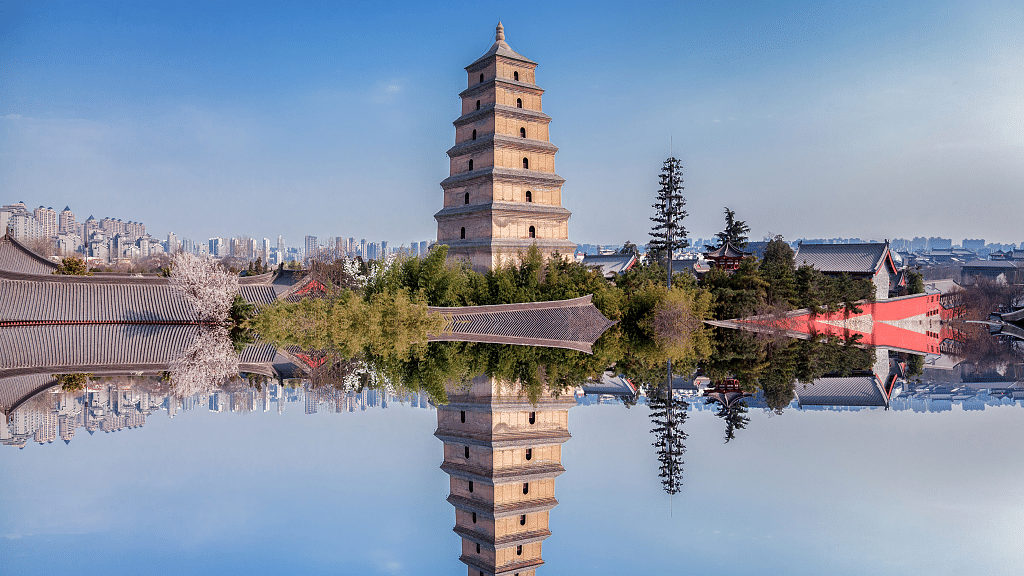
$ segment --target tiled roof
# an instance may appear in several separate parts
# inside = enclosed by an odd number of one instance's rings
[[[33,274],[50,274],[59,267],[54,263],[34,253],[12,238],[4,234],[0,239],[0,270]]]
[[[738,248],[731,244],[731,242],[727,242],[726,244],[716,249],[709,250],[704,254],[708,258],[741,258],[752,255],[751,253]]]
[[[615,274],[622,273],[628,270],[635,264],[636,260],[635,255],[631,254],[590,255],[584,255],[583,265],[600,266],[602,275],[609,277]]]
[[[75,324],[71,325],[47,325],[9,326],[0,328],[0,372],[17,369],[40,368],[66,368],[73,372],[94,372],[103,367],[153,365],[166,365],[193,342],[201,328],[195,325],[153,325]]]
[[[765,250],[770,242],[768,241],[758,241],[754,242],[748,242],[746,249],[748,251],[754,256],[759,259],[763,259]]]
[[[0,322],[196,322],[199,318],[195,307],[178,291],[166,282],[160,283],[129,283],[113,280],[102,282],[79,282],[75,280],[93,277],[40,276],[27,280],[0,273]]]
[[[453,317],[442,334],[430,336],[430,341],[460,341],[557,347],[577,350],[590,353],[593,344],[614,322],[606,318],[591,302],[592,295],[570,300],[501,305],[445,308],[431,307],[430,312],[448,314]]]
[[[18,374],[0,378],[0,411],[6,414],[14,407],[35,394],[56,384],[55,378],[49,373],[34,373],[30,374]]]
[[[807,264],[822,272],[839,273],[843,272],[865,274],[873,274],[882,266],[888,252],[888,243],[860,243],[858,244],[802,244],[798,249],[795,256],[795,264],[799,266]]]
[[[871,375],[855,375],[847,377],[827,377],[816,379],[810,384],[797,384],[795,391],[799,404],[803,406],[884,406],[888,403],[875,376]]]
[[[1014,269],[1018,267],[1013,261],[1007,260],[974,260],[963,265],[963,268],[985,268],[1008,269]]]

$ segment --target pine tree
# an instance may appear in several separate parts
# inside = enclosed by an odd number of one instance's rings
[[[729,241],[733,246],[740,249],[746,248],[748,241],[747,233],[749,232],[749,228],[744,221],[735,219],[736,212],[725,206],[725,212],[726,226],[724,230],[716,234],[719,240],[718,247],[722,247]]]
[[[688,214],[683,208],[686,201],[682,194],[683,186],[682,170],[679,159],[670,157],[664,162],[660,177],[660,187],[657,197],[657,202],[652,206],[656,211],[651,220],[655,223],[650,234],[651,239],[647,247],[655,261],[665,260],[669,278],[668,283],[671,287],[671,257],[674,251],[687,247],[686,232],[680,221]]]
[[[651,410],[650,418],[655,427],[651,431],[655,436],[655,441],[651,444],[656,448],[659,462],[659,473],[664,491],[672,496],[681,490],[683,470],[682,455],[686,449],[684,444],[687,434],[681,430],[687,416],[688,403],[672,400],[671,380],[668,380],[664,392],[659,388],[648,397],[648,405]],[[669,364],[669,374],[671,374],[671,364]]]

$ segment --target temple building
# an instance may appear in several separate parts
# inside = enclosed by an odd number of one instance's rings
[[[554,156],[558,149],[550,143],[548,128],[551,118],[542,112],[541,101],[543,90],[535,84],[536,63],[517,53],[506,43],[503,26],[498,23],[494,43],[486,53],[467,67],[468,88],[461,93],[462,115],[454,121],[457,142],[448,152],[450,159],[450,176],[441,182],[444,197],[442,210],[435,214],[438,225],[437,243],[449,245],[449,256],[468,260],[476,270],[494,269],[504,261],[514,260],[534,243],[546,257],[556,253],[571,255],[576,246],[568,240],[567,222],[571,213],[561,206],[561,186],[565,181],[555,173]]]
[[[455,507],[455,532],[461,539],[461,561],[466,564],[468,576],[534,576],[542,563],[542,541],[550,536],[549,513],[555,506],[555,478],[564,471],[561,462],[561,444],[570,438],[567,426],[568,409],[577,404],[570,393],[557,397],[545,393],[534,403],[510,390],[510,385],[482,375],[473,380],[468,389],[449,392],[449,404],[437,407],[438,425],[435,436],[444,442],[444,460],[441,467],[450,477],[450,495],[447,500]]]

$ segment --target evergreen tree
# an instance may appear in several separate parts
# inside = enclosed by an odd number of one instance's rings
[[[656,448],[663,488],[670,496],[681,491],[683,467],[682,455],[686,449],[684,444],[687,434],[682,431],[682,424],[686,421],[688,403],[672,400],[671,380],[668,380],[664,390],[660,388],[648,397],[648,405],[651,411],[650,418],[655,427],[651,431],[655,436],[655,441],[651,444]],[[671,363],[669,363],[669,374],[671,374]]]
[[[725,207],[725,212],[726,226],[724,230],[716,234],[719,240],[718,247],[724,246],[727,242],[731,242],[734,247],[742,249],[747,247],[748,241],[748,237],[745,235],[749,232],[749,228],[744,221],[735,219],[735,212],[727,207]]]
[[[671,269],[667,264],[674,251],[687,247],[686,232],[680,221],[688,214],[683,208],[686,201],[682,194],[683,186],[682,170],[679,159],[670,157],[664,162],[660,177],[660,187],[657,197],[657,202],[652,206],[656,212],[651,219],[654,223],[648,248],[651,257],[657,262],[664,260],[669,271],[669,285],[671,285]]]
[[[759,265],[759,270],[763,279],[767,282],[766,295],[768,305],[783,308],[788,308],[797,304],[794,250],[778,235],[776,238],[769,242],[764,251],[764,256]]]

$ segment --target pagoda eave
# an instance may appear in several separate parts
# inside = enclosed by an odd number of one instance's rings
[[[551,117],[542,112],[516,107],[497,104],[488,104],[478,110],[474,110],[460,117],[453,121],[453,126],[458,127],[475,122],[481,119],[489,117],[492,110],[496,116],[541,122],[547,124],[551,122]]]

